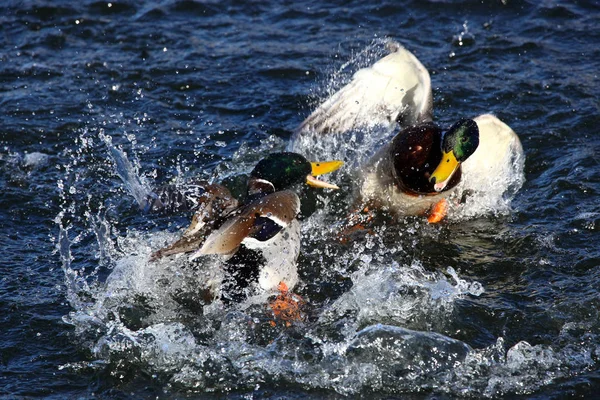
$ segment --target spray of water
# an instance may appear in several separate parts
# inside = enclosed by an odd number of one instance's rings
[[[591,345],[556,349],[544,344],[533,346],[523,341],[507,349],[502,338],[490,346],[478,349],[452,337],[448,328],[456,319],[456,304],[485,295],[482,284],[462,277],[451,266],[444,271],[431,270],[426,263],[407,257],[407,248],[419,241],[419,235],[434,237],[440,232],[414,220],[398,225],[389,219],[371,234],[364,234],[345,244],[339,240],[340,219],[352,205],[352,193],[315,196],[318,211],[302,220],[298,292],[308,301],[307,320],[288,326],[271,323],[272,317],[262,301],[226,306],[218,300],[208,303],[203,294],[206,287],[217,287],[223,278],[218,257],[201,258],[192,263],[183,255],[150,262],[150,253],[179,237],[182,227],[174,220],[149,222],[133,202],[142,205],[153,187],[138,164],[139,154],[115,147],[108,136],[98,140],[97,132],[82,131],[58,184],[63,208],[56,220],[59,230],[56,249],[62,261],[67,298],[73,309],[63,320],[74,327],[74,337],[89,351],[91,360],[85,367],[106,369],[117,378],[125,380],[129,371],[145,370],[158,381],[177,390],[205,392],[251,391],[274,384],[329,390],[345,395],[365,393],[445,392],[455,396],[492,397],[509,393],[528,393],[556,379],[590,368],[599,351]],[[263,154],[285,147],[281,140],[270,138],[255,149],[243,146],[232,158],[210,172],[215,180],[246,173]],[[384,130],[378,136],[356,137],[356,145],[319,148],[325,158],[354,157],[364,144],[374,145],[391,134]],[[358,64],[377,58],[382,49],[379,41],[356,56]],[[473,201],[472,212],[465,212],[461,219],[489,212],[489,206]],[[338,87],[345,81],[342,71],[333,78],[332,85]],[[520,186],[511,174],[498,184]],[[309,145],[295,142],[293,149],[308,153]],[[351,183],[355,168],[340,179]],[[84,368],[80,365],[65,365],[60,368]],[[580,328],[565,329],[565,336]]]

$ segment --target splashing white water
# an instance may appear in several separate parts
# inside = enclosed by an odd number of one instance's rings
[[[223,274],[216,258],[204,258],[192,264],[184,257],[168,258],[150,263],[149,254],[179,237],[177,222],[149,224],[127,214],[131,225],[123,226],[112,205],[104,206],[108,199],[128,196],[119,189],[115,173],[120,174],[139,203],[151,186],[140,174],[139,162],[129,163],[123,150],[95,142],[94,136],[84,132],[59,184],[63,209],[57,219],[60,230],[57,246],[65,276],[66,296],[73,309],[63,320],[75,327],[74,335],[91,354],[95,368],[106,368],[117,376],[142,369],[166,386],[184,391],[227,393],[290,385],[307,389],[321,389],[349,396],[399,394],[410,392],[448,393],[453,396],[492,397],[516,393],[530,393],[552,381],[592,368],[600,353],[593,339],[580,345],[558,346],[520,342],[507,349],[501,337],[491,346],[476,348],[454,337],[461,304],[486,298],[483,286],[450,267],[444,273],[425,262],[406,257],[406,249],[421,240],[441,237],[440,230],[419,222],[402,224],[403,229],[383,225],[344,246],[336,241],[336,233],[352,202],[351,195],[338,194],[339,198],[322,194],[316,196],[320,210],[302,221],[301,292],[310,305],[308,320],[288,327],[273,324],[263,300],[225,307],[219,300],[207,305],[203,291],[208,286],[218,286]],[[242,146],[230,162],[223,162],[211,173],[215,181],[246,172],[266,153],[283,149],[284,143],[273,136],[256,147]],[[369,155],[361,146],[376,147],[393,132],[386,129],[364,135],[357,133],[352,146],[323,146],[321,158],[350,158],[356,161],[348,175],[356,174]],[[464,219],[499,207],[468,199]],[[566,325],[560,335],[578,337],[576,331],[589,332],[589,328]],[[521,186],[517,176],[496,184]],[[309,144],[295,143],[302,152],[310,153]],[[91,190],[95,184],[109,189],[109,193]],[[106,149],[116,158],[107,164]],[[378,52],[369,47],[360,57]],[[522,166],[522,160],[516,160],[513,172]],[[94,164],[86,162],[89,158],[102,160]],[[347,282],[348,290],[338,288]],[[77,370],[78,365],[64,365]]]
[[[288,149],[317,159],[340,159],[345,161],[345,170],[352,170],[360,167],[392,136],[397,126],[396,121],[390,121],[385,118],[361,118],[357,115],[351,114],[341,120],[354,120],[357,128],[339,132],[335,131],[322,134],[304,130],[296,133],[288,145]],[[356,71],[362,68],[368,67],[389,52],[388,48],[392,42],[384,39],[379,39],[358,53],[332,73],[321,94],[315,108],[326,99],[336,96],[336,92],[344,85],[348,83]],[[351,90],[345,95],[351,97],[355,90],[359,92],[356,100],[347,99],[347,102],[355,101],[358,107],[362,100],[360,94],[365,88],[359,87]]]
[[[322,323],[334,322],[345,316],[352,315],[351,323],[344,328],[356,331],[359,327],[383,321],[401,326],[409,326],[420,329],[430,329],[442,326],[448,314],[452,312],[454,301],[467,294],[478,296],[484,291],[478,282],[470,283],[459,278],[451,267],[448,271],[457,284],[452,285],[443,274],[427,272],[418,261],[409,266],[400,266],[397,262],[393,262],[388,267],[375,263],[352,274],[351,278],[354,284],[351,290],[343,295],[330,306],[326,308],[320,317]]]
[[[140,208],[143,210],[147,208],[149,199],[153,193],[149,184],[143,181],[137,168],[132,164],[123,151],[117,148],[112,144],[112,140],[110,136],[102,135],[101,137],[106,144],[115,166],[115,172],[122,180],[129,193],[134,197]]]

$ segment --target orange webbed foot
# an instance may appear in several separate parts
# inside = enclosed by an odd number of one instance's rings
[[[440,199],[437,203],[433,205],[430,211],[427,219],[430,224],[438,223],[443,220],[446,216],[448,212],[448,201],[445,199]]]
[[[300,296],[290,292],[287,286],[284,282],[280,282],[278,288],[280,294],[276,296],[276,298],[269,302],[269,305],[276,321],[282,321],[288,328],[294,322],[304,321],[306,315],[302,312],[302,308],[307,302]],[[274,326],[277,322],[271,321],[271,325]]]

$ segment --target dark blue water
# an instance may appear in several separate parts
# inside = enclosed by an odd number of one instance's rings
[[[599,127],[600,8],[595,1],[399,1],[370,5],[365,2],[205,2],[168,0],[153,2],[114,2],[6,1],[0,7],[0,190],[0,274],[0,394],[7,397],[90,398],[197,398],[253,395],[258,398],[364,396],[429,398],[523,396],[534,398],[590,397],[600,390],[600,245],[600,146]],[[311,319],[291,328],[270,328],[261,310],[202,309],[190,294],[200,274],[175,261],[149,266],[146,255],[178,235],[178,230],[189,222],[189,215],[157,218],[142,216],[115,171],[109,148],[122,148],[148,186],[198,175],[219,180],[247,172],[265,153],[286,148],[294,129],[326,95],[349,80],[353,72],[378,58],[385,36],[402,42],[429,69],[434,89],[435,119],[443,124],[490,111],[518,132],[526,153],[525,182],[505,212],[489,213],[432,227],[415,217],[389,220],[374,236],[360,237],[346,247],[331,239],[330,230],[352,205],[352,174],[342,175],[342,192],[312,199],[321,211],[304,222],[299,270],[303,282],[297,290],[312,304]]]

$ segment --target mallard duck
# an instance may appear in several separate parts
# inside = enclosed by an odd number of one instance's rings
[[[368,166],[361,189],[363,200],[372,201],[397,213],[405,215],[418,215],[426,212],[434,206],[447,199],[461,187],[460,194],[469,193],[474,194],[478,191],[493,187],[494,180],[506,175],[517,158],[522,158],[523,151],[518,137],[511,128],[492,115],[487,114],[471,119],[461,119],[445,131],[432,123],[419,124],[403,129],[374,156]],[[444,216],[443,212],[430,222],[437,222]]]
[[[222,255],[227,259],[226,268],[230,278],[226,285],[234,298],[253,281],[266,293],[275,291],[284,287],[285,291],[293,289],[298,280],[295,262],[299,252],[299,225],[296,218],[300,210],[300,198],[290,187],[302,183],[318,188],[339,189],[336,185],[319,180],[317,176],[337,170],[344,163],[340,161],[320,162],[310,162],[300,154],[285,152],[271,154],[259,162],[251,172],[248,183],[248,194],[244,204],[239,204],[224,186],[213,184],[207,187],[192,220],[191,224],[180,239],[173,244],[154,253],[153,259],[181,253],[191,253],[191,260],[203,255]]]
[[[429,73],[416,57],[399,44],[393,42],[388,46],[392,52],[369,67],[357,71],[350,83],[334,94],[313,112],[298,128],[292,149],[303,151],[327,143],[326,136],[344,137],[349,131],[362,129],[366,136],[382,136],[363,140],[358,146],[384,142],[375,154],[359,165],[362,179],[359,192],[364,203],[381,207],[402,215],[419,215],[435,208],[429,222],[438,222],[445,214],[449,204],[445,200],[458,191],[462,194],[492,192],[496,198],[501,198],[510,184],[511,174],[521,176],[523,167],[523,151],[518,137],[513,130],[493,115],[487,114],[471,119],[462,119],[444,132],[432,122],[432,97]],[[388,132],[395,127],[398,134],[390,138]],[[365,129],[375,125],[387,128],[382,130]],[[518,187],[523,178],[514,178]],[[338,154],[338,149],[329,149],[330,153]],[[370,149],[365,148],[362,152],[367,153]]]

